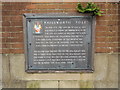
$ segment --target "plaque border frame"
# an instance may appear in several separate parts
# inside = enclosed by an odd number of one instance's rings
[[[30,73],[81,73],[85,72],[86,73],[90,73],[94,72],[95,68],[94,70],[94,64],[95,48],[95,34],[96,20],[96,16],[94,16],[91,14],[83,14],[79,13],[75,12],[77,13],[41,13],[43,14],[37,13],[24,13],[23,16],[23,23],[24,39],[24,49],[25,65],[25,72]],[[73,17],[79,17],[92,16],[93,21],[92,19],[91,31],[92,29],[91,34],[91,46],[92,44],[91,49],[92,52],[91,57],[91,61],[89,61],[90,63],[91,68],[90,69],[86,69],[72,70],[64,70],[66,69],[62,70],[38,70],[40,69],[36,70],[29,70],[28,67],[28,53],[29,45],[32,43],[28,43],[28,39],[27,30],[28,29],[27,24],[27,20],[37,18],[56,18],[60,17],[64,18],[68,17],[68,16],[72,18]],[[56,16],[59,15],[61,16]]]

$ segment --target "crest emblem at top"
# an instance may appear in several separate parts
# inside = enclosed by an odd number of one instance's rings
[[[40,33],[41,29],[42,29],[42,25],[38,22],[36,22],[34,26],[35,33]]]

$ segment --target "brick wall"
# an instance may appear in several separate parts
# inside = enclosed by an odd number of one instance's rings
[[[76,9],[77,3],[70,3],[66,2],[66,3],[61,2],[53,3],[44,2],[40,3],[34,2],[3,2],[2,5],[2,21],[3,19],[2,26],[2,52],[0,53],[24,53],[24,45],[23,28],[23,24],[22,17],[23,13],[48,13],[65,12],[76,12]],[[97,16],[96,20],[97,24],[96,27],[95,50],[96,53],[103,53],[116,52],[120,51],[118,48],[118,40],[120,41],[120,37],[118,37],[120,33],[118,33],[118,16],[120,15],[118,12],[118,11],[120,12],[118,9],[118,5],[120,9],[120,7],[118,3],[98,3],[99,2],[95,3],[105,12],[103,16],[99,17]],[[85,3],[81,3],[85,6],[87,4]]]
[[[118,50],[120,53],[120,2],[119,0],[118,9],[118,43],[119,41],[118,46]]]

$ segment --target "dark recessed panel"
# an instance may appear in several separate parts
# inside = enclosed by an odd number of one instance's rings
[[[65,16],[61,15],[51,17],[45,16],[40,15],[36,16],[29,15],[29,17],[26,17],[26,29],[25,34],[26,42],[25,40],[26,54],[26,64],[27,70],[34,71],[74,71],[87,70],[91,70],[92,68],[92,63],[91,65],[92,57],[92,31],[93,17],[91,16],[71,16],[67,15]]]

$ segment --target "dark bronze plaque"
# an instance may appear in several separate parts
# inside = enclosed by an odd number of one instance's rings
[[[26,63],[27,63],[26,67],[27,71],[31,72],[38,71],[71,71],[92,70],[92,45],[92,37],[93,27],[92,29],[93,21],[93,16],[84,16],[64,14],[51,14],[47,15],[43,14],[34,14],[36,15],[30,14],[26,14],[24,15],[25,19],[25,45],[26,51],[25,49],[26,55]]]

